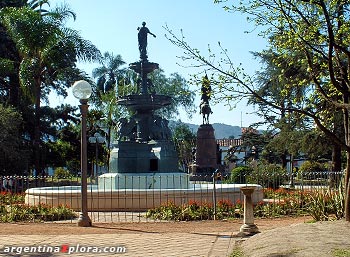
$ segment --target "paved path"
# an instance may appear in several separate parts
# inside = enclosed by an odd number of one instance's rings
[[[175,233],[132,232],[120,234],[97,234],[75,235],[10,235],[2,236],[0,243],[0,256],[37,256],[41,257],[60,256],[109,256],[126,256],[139,257],[152,256],[159,257],[163,256],[169,257],[174,256],[178,257],[213,256],[217,257],[229,256],[233,249],[235,242],[238,238],[232,233],[212,233],[208,234],[192,233]]]

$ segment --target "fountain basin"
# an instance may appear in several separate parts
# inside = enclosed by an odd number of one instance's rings
[[[89,185],[88,190],[88,211],[143,211],[160,206],[162,204],[171,201],[177,205],[188,203],[190,201],[195,201],[200,204],[208,203],[212,205],[213,201],[214,184],[196,184],[190,182],[189,187],[181,189],[108,189],[99,189],[97,185]],[[52,206],[65,205],[74,210],[79,211],[81,208],[81,190],[80,186],[64,186],[60,187],[44,187],[27,189],[25,193],[25,203],[29,205],[47,204]],[[223,200],[230,200],[233,204],[239,200],[243,203],[244,197],[241,191],[241,187],[245,187],[248,184],[216,184],[216,202]],[[248,185],[256,187],[252,195],[253,204],[262,201],[263,197],[263,188],[259,185]]]
[[[102,190],[119,189],[177,189],[185,189],[189,187],[189,181],[187,173],[177,172],[171,173],[136,173],[106,173],[98,177],[98,189]]]
[[[121,105],[128,107],[130,110],[137,111],[141,110],[144,111],[153,111],[164,107],[170,105],[172,100],[170,96],[164,95],[147,94],[145,95],[134,94],[123,97],[122,97],[118,100],[118,104]]]

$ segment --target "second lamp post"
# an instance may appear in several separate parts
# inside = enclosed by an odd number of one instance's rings
[[[101,136],[97,131],[95,134],[94,132],[94,136],[90,137],[89,138],[89,143],[95,144],[95,169],[92,175],[93,177],[97,177],[99,175],[98,172],[98,145],[104,143],[105,139],[105,138]]]

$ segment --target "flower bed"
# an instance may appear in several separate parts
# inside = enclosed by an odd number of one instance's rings
[[[66,206],[61,205],[57,206],[51,206],[43,204],[39,204],[34,206],[29,206],[24,203],[24,194],[15,194],[7,192],[0,192],[0,222],[7,222],[30,221],[55,221],[76,218],[77,214],[72,210]]]

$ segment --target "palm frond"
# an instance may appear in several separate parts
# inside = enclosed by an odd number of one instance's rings
[[[75,20],[76,20],[76,13],[66,4],[62,4],[59,6],[57,6],[49,12],[45,14],[45,19],[49,19],[55,21],[58,25],[62,25],[67,19],[72,18]]]
[[[19,73],[20,83],[21,89],[24,95],[28,97],[34,104],[35,100],[35,84],[33,80],[35,70],[36,60],[34,59],[23,59],[21,63],[20,62]]]
[[[108,69],[104,66],[103,66],[93,69],[92,73],[92,77],[95,78],[103,76],[107,74],[108,73]]]
[[[117,70],[121,68],[119,67],[125,64],[125,63],[122,58],[121,55],[118,54],[117,56],[110,59],[109,62],[109,68],[112,70]]]
[[[33,0],[28,2],[28,6],[34,10],[37,10],[39,7],[39,10],[42,10],[42,6],[46,4],[49,6],[50,6],[49,0]]]
[[[63,40],[67,42],[68,43],[69,42],[73,44],[76,51],[76,55],[79,60],[82,61],[99,61],[102,57],[100,52],[97,47],[88,40],[83,39],[80,35],[79,32],[73,29],[67,28],[63,28],[62,31],[65,36]]]

